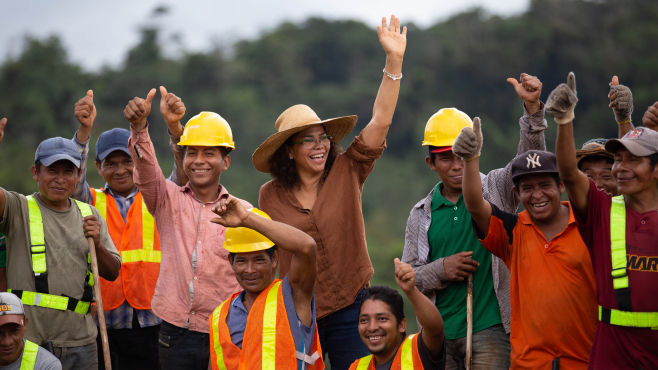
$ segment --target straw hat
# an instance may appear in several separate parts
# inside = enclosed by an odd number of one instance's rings
[[[357,116],[347,116],[325,120],[321,120],[311,108],[301,104],[290,107],[283,112],[276,121],[275,126],[278,132],[268,138],[257,148],[252,157],[252,161],[255,168],[261,172],[270,173],[270,161],[273,155],[291,136],[312,126],[320,124],[324,125],[327,134],[331,136],[332,145],[336,145],[352,131],[356,124],[357,120]]]
[[[605,139],[593,139],[588,141],[583,144],[582,149],[576,150],[577,159],[577,163],[580,164],[581,160],[587,157],[594,156],[601,156],[610,158],[614,160],[614,155],[611,153],[605,150],[605,143],[609,140]]]

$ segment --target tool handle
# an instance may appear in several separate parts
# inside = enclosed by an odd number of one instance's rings
[[[556,356],[552,362],[552,370],[559,370],[560,368],[560,358]]]
[[[92,237],[88,237],[89,250],[91,261],[93,278],[94,280],[94,295],[97,308],[97,314],[99,325],[105,365],[105,370],[111,370],[111,361],[107,331],[104,314],[102,300],[96,252],[95,244]]]
[[[466,366],[466,370],[471,370],[472,366],[472,348],[473,320],[473,274],[469,273],[468,277],[467,288],[467,328],[466,359],[465,358]]]

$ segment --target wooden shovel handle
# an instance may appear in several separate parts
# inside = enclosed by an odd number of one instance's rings
[[[100,285],[98,267],[95,244],[92,237],[87,237],[92,268],[92,271],[94,283],[94,295],[97,308],[97,313],[102,343],[105,366],[105,370],[111,370],[111,361],[109,345],[105,320],[102,302],[101,290]]]

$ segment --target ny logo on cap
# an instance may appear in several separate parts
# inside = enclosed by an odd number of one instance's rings
[[[527,168],[530,168],[530,165],[532,165],[532,168],[541,167],[541,165],[539,161],[540,156],[536,153],[532,154],[529,154],[526,159],[527,159]]]

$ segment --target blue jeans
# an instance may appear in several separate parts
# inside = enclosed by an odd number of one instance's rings
[[[332,370],[348,370],[351,364],[358,359],[370,355],[369,351],[361,339],[358,330],[358,317],[364,290],[361,290],[352,304],[321,319],[317,320],[317,326],[324,358],[328,355]]]
[[[175,326],[163,320],[161,326],[158,340],[159,358],[161,370],[207,370],[210,362],[210,345],[209,334],[193,331]]]
[[[510,368],[510,358],[511,348],[509,338],[509,334],[506,334],[503,325],[499,324],[480,331],[473,334],[472,357],[472,370],[493,370],[495,369],[506,370]],[[466,337],[452,340],[446,340],[446,370],[461,370],[465,369],[466,343]]]

